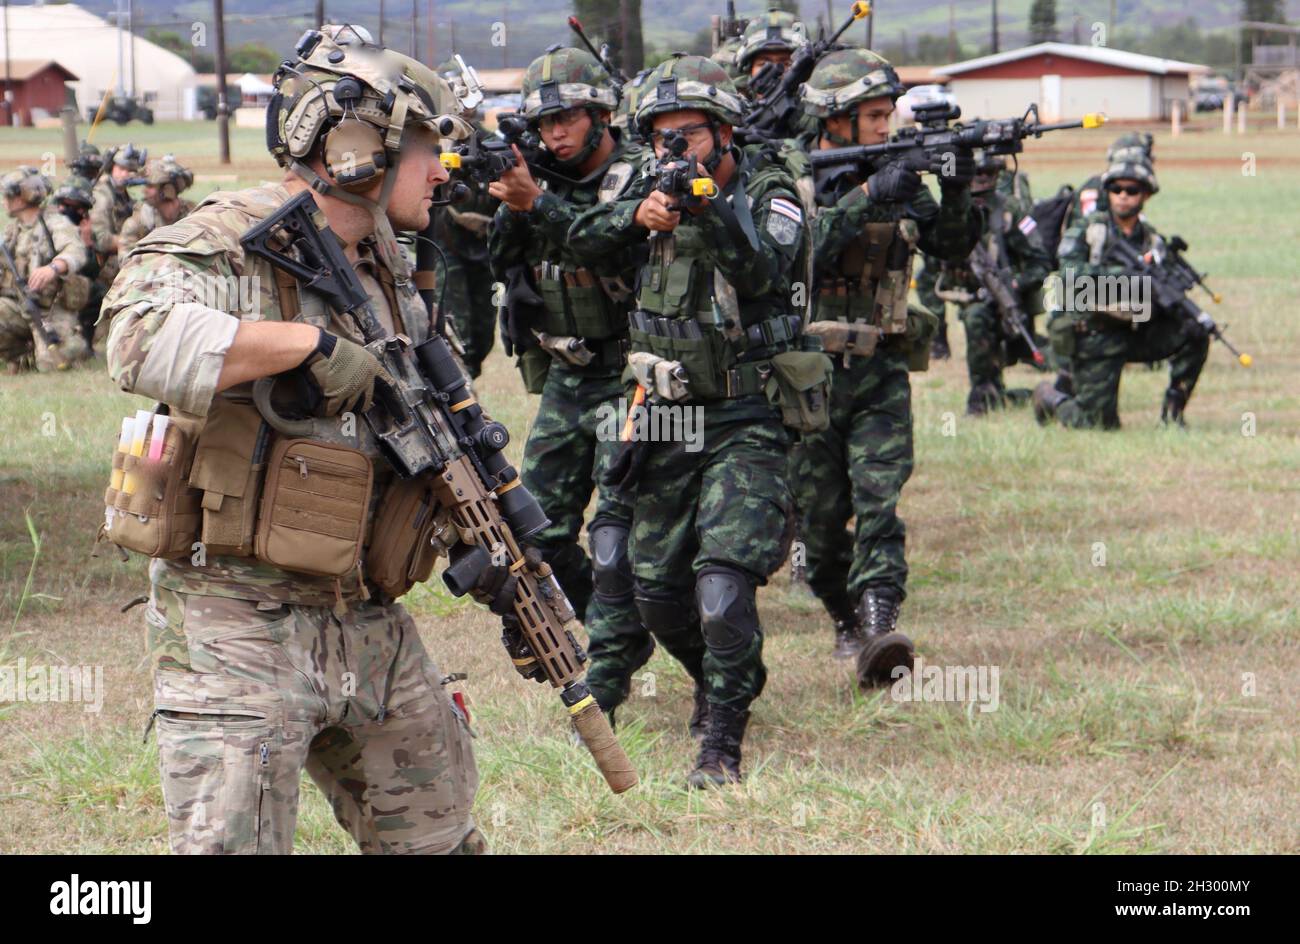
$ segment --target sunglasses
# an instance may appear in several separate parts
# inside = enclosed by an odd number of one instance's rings
[[[1130,196],[1137,196],[1145,193],[1145,188],[1138,186],[1128,186],[1113,184],[1107,187],[1108,193],[1117,195],[1121,193]]]

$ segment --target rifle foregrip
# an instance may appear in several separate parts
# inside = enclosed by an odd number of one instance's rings
[[[570,709],[574,725],[611,789],[616,794],[625,792],[638,784],[638,775],[614,735],[606,717],[594,699],[589,697]]]

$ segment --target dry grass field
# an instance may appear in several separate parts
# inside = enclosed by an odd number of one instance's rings
[[[1001,687],[996,711],[952,703],[898,703],[886,693],[859,694],[848,666],[829,660],[830,625],[817,604],[780,572],[760,594],[770,678],[746,740],[746,783],[706,795],[682,789],[694,748],[685,730],[691,684],[670,657],[657,653],[619,717],[621,738],[643,777],[639,790],[612,797],[583,751],[572,747],[557,698],[514,675],[488,613],[449,597],[436,579],[410,596],[425,644],[444,671],[466,671],[482,780],[476,813],[496,852],[972,852],[991,853],[1294,852],[1300,850],[1300,607],[1300,341],[1296,264],[1300,233],[1300,131],[1266,128],[1242,137],[1224,137],[1210,121],[1175,140],[1160,129],[1155,151],[1162,190],[1147,209],[1161,232],[1182,234],[1225,301],[1212,310],[1256,364],[1246,371],[1216,344],[1180,432],[1158,426],[1164,373],[1131,366],[1122,386],[1123,431],[1106,434],[1040,429],[1026,411],[966,419],[962,329],[953,327],[955,358],[914,376],[917,469],[903,496],[913,574],[902,624],[928,664],[997,667]],[[144,562],[88,557],[119,419],[138,404],[109,383],[103,362],[63,375],[0,378],[0,664],[102,666],[106,695],[98,714],[76,704],[0,703],[0,852],[165,852],[167,845],[155,747],[140,738],[152,705],[139,608],[122,614],[122,605],[146,591]],[[199,192],[278,176],[254,131],[236,134],[234,169],[218,168],[212,124],[100,129],[196,166]],[[1030,145],[1022,160],[1039,198],[1095,172],[1114,130],[1058,134]],[[478,389],[489,410],[512,429],[516,460],[536,404],[497,350]],[[350,852],[318,791],[307,783],[298,831],[298,852]],[[36,161],[59,145],[53,132],[5,131],[0,164]],[[1017,367],[1009,380],[1032,386],[1033,372]]]

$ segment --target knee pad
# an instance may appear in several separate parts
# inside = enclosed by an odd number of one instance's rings
[[[723,566],[704,567],[697,576],[696,595],[705,644],[711,652],[724,655],[738,652],[749,644],[758,632],[758,621],[754,586],[748,577],[737,569]]]
[[[694,615],[690,608],[682,603],[680,598],[648,595],[638,591],[635,596],[637,610],[646,629],[655,634],[670,633],[684,629],[691,624]]]
[[[592,562],[594,594],[603,601],[611,603],[628,603],[633,597],[633,579],[628,550],[629,527],[619,522],[605,521],[594,525],[590,530],[589,541]]]

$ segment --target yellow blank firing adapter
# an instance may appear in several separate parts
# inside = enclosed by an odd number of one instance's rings
[[[859,0],[853,4],[851,10],[854,20],[859,20],[864,18],[871,13],[871,4],[865,0]]]
[[[455,170],[461,168],[461,155],[454,152],[444,152],[439,155],[439,160],[444,167],[449,170]]]
[[[1214,302],[1218,304],[1222,302],[1222,295],[1216,292],[1211,292],[1211,296]]]
[[[1086,113],[1082,119],[1082,126],[1086,129],[1091,129],[1101,127],[1107,122],[1107,116],[1103,113]]]
[[[1245,367],[1250,367],[1253,363],[1253,358],[1248,354],[1243,353],[1239,355],[1238,359],[1240,364]]]
[[[693,196],[711,199],[717,195],[718,190],[715,182],[712,178],[704,177],[696,178],[691,181],[691,190]]]

